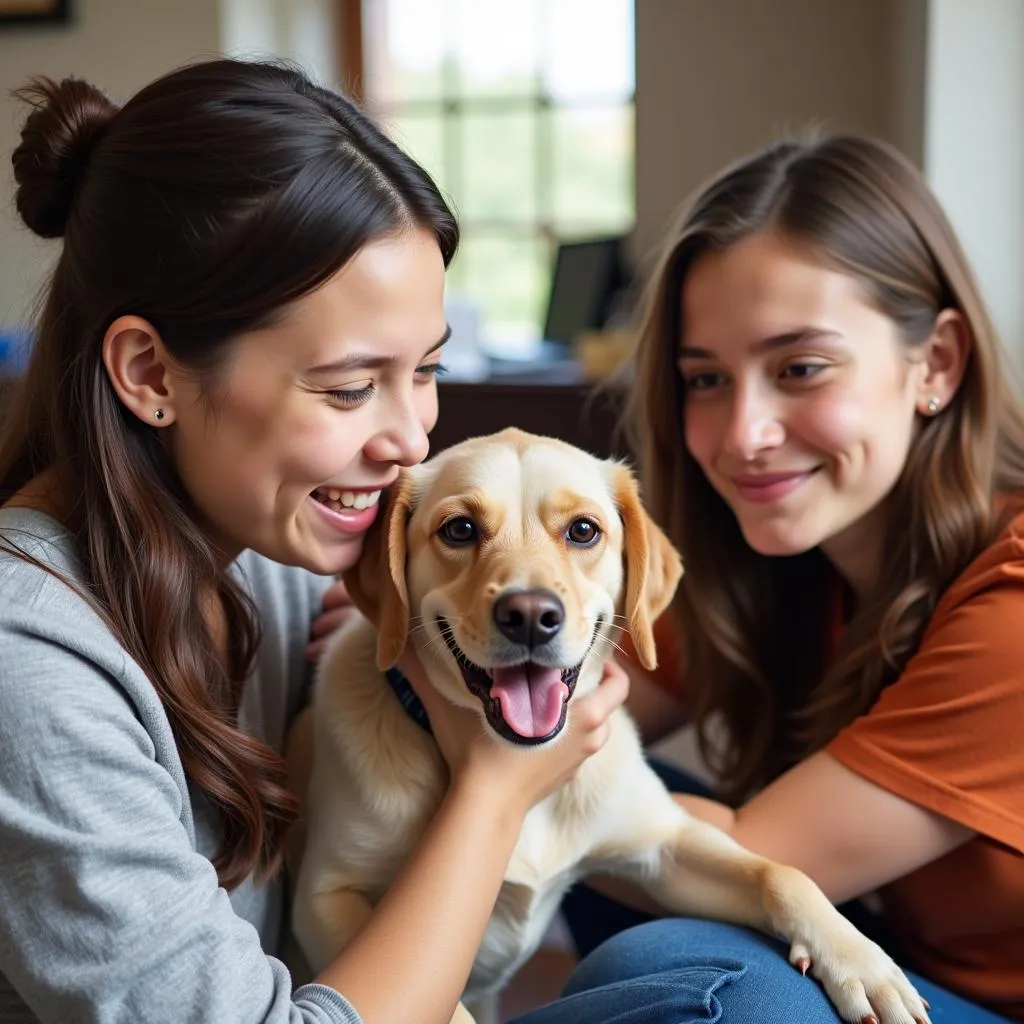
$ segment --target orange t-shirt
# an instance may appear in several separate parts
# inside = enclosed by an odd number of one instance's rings
[[[882,894],[886,918],[912,958],[907,966],[1009,1018],[1024,1022],[1024,514],[1018,514],[988,549],[971,564],[941,598],[916,653],[898,680],[885,689],[871,710],[852,722],[825,749],[842,764],[890,792],[965,825],[978,835],[949,854],[887,886]],[[664,615],[655,628],[660,663],[653,677],[662,688],[682,696],[669,619]]]
[[[886,918],[910,954],[913,967],[932,979],[1012,1019],[1024,1021],[1024,514],[1018,514],[990,547],[971,564],[940,599],[918,649],[897,681],[885,689],[870,711],[847,726],[825,749],[841,763],[884,789],[971,828],[977,836],[949,854],[888,885],[882,893]]]

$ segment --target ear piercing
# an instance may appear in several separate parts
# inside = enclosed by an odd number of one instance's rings
[[[940,410],[941,404],[940,399],[936,396],[931,396],[926,403],[926,409],[929,415],[935,415]]]
[[[162,421],[165,417],[165,411],[161,408],[157,408],[154,413],[155,420]]]

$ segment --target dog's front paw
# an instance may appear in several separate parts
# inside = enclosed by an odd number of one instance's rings
[[[475,1024],[475,1020],[473,1016],[465,1006],[460,1002],[456,1008],[455,1012],[451,1020],[450,1024]]]
[[[843,1020],[855,1024],[928,1024],[927,1006],[903,972],[883,949],[842,918],[842,924],[827,937],[822,935],[794,939],[788,958],[795,967],[819,980]]]

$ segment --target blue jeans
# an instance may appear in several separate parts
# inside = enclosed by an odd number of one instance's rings
[[[840,1020],[818,983],[789,965],[784,946],[771,938],[735,926],[692,919],[654,920],[581,885],[570,891],[561,908],[582,958],[559,1001],[520,1017],[514,1024],[688,1024],[719,1021],[725,1024],[840,1024]],[[908,971],[908,976],[931,1007],[933,1024],[1010,1024],[1003,1019]],[[839,908],[860,928],[900,962],[901,952],[879,919],[854,903]],[[651,763],[672,791],[714,796],[702,783],[663,763]]]
[[[517,1019],[516,1024],[696,1024],[701,1021],[728,1024],[839,1024],[840,1020],[820,986],[787,963],[784,946],[764,936],[738,927],[713,922],[685,919],[664,919],[637,926],[608,939],[578,965],[559,1000]],[[1003,1018],[971,1004],[916,975],[907,974],[931,1007],[930,1016],[934,1024],[1009,1024]]]

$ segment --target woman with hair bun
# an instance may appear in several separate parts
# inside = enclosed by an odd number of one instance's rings
[[[395,886],[351,944],[315,982],[295,989],[278,953],[285,911],[279,866],[297,802],[287,788],[281,752],[287,728],[306,698],[306,643],[334,575],[354,564],[382,492],[404,467],[423,460],[437,413],[436,374],[445,337],[444,273],[459,240],[455,220],[428,176],[346,100],[285,66],[217,60],[172,71],[119,107],[88,82],[39,80],[20,92],[31,108],[13,157],[19,213],[34,233],[63,241],[38,322],[30,365],[5,411],[0,446],[0,1015],[4,1023],[187,1024],[247,1022],[447,1022],[456,1008],[524,816],[604,741],[607,717],[628,691],[621,670],[583,702],[565,741],[528,759],[491,740],[456,712],[432,705],[435,728],[463,752],[439,815]]]

